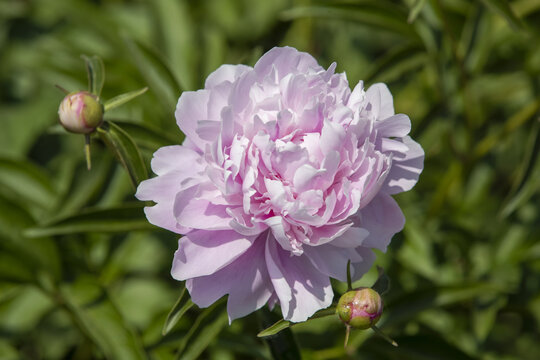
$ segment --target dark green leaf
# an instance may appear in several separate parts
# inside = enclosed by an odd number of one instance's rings
[[[139,96],[145,93],[148,89],[148,87],[144,87],[144,88],[119,95],[115,97],[104,102],[104,110],[107,111],[122,105]]]
[[[194,305],[186,291],[186,288],[184,287],[177,301],[167,316],[166,320],[163,326],[162,335],[165,335],[171,331],[172,329],[178,322],[185,313]]]
[[[276,359],[298,360],[302,358],[297,343],[289,326],[286,326],[275,332],[273,336],[265,337],[265,341],[269,347],[273,358]],[[263,307],[257,313],[261,326],[266,327],[276,321],[280,317],[276,314],[271,312],[267,309]],[[275,323],[272,327],[282,321],[286,322],[282,320]],[[261,333],[257,334],[260,338]]]
[[[113,121],[128,133],[139,146],[147,149],[153,151],[160,147],[171,145],[180,145],[185,136],[181,132],[173,133],[164,131],[148,124],[142,124],[119,120],[115,120]]]
[[[293,323],[283,319],[280,319],[272,325],[266,328],[257,334],[258,337],[265,337],[269,336],[274,335],[287,328],[294,326],[299,323]],[[336,311],[336,306],[331,306],[331,307],[317,311],[316,313],[309,318],[306,322],[309,322],[310,320],[335,315]]]
[[[146,167],[139,150],[132,138],[123,130],[117,125],[111,122],[104,122],[97,130],[101,138],[113,152],[117,158],[127,171],[130,177],[134,190],[141,181],[147,179],[147,172]]]
[[[99,97],[100,97],[102,89],[104,84],[105,78],[105,71],[103,61],[97,56],[93,56],[89,57],[83,54],[82,57],[85,60],[88,77],[88,85],[89,91]]]
[[[0,192],[6,197],[18,202],[23,202],[23,204],[33,204],[45,209],[51,206],[54,202],[56,192],[52,184],[51,180],[46,173],[35,165],[25,160],[19,160],[0,157]]]
[[[166,60],[154,50],[140,42],[125,36],[124,41],[131,56],[140,73],[148,84],[150,89],[155,93],[159,101],[161,101],[164,108],[169,109],[174,109],[178,98],[181,92],[180,85]]]
[[[372,287],[372,289],[379,293],[381,296],[385,294],[389,291],[391,284],[390,278],[388,277],[382,268],[378,267],[379,275],[377,280]]]
[[[224,304],[225,297],[220,300],[209,307],[202,310],[190,327],[188,332],[183,337],[178,348],[176,356],[177,359],[184,359],[184,354],[189,351],[197,352],[197,350],[189,350],[193,340],[199,337],[201,333],[205,332],[206,327],[210,326],[217,321],[215,320],[224,316],[226,321],[227,316]],[[218,328],[213,328],[210,332],[222,330],[218,324]],[[200,344],[196,346],[200,349],[201,346],[206,344]],[[219,320],[220,324],[224,320]]]
[[[149,224],[143,213],[143,203],[137,203],[135,204],[128,204],[105,209],[99,208],[89,208],[82,211],[78,214],[67,217],[62,219],[58,219],[48,224],[27,229],[24,234],[29,237],[36,237],[51,236],[91,232],[124,232],[153,229],[153,225]]]
[[[505,18],[510,25],[515,29],[519,29],[523,28],[523,24],[519,18],[515,14],[509,4],[507,0],[481,0],[485,5]]]
[[[209,345],[219,334],[226,324],[227,326],[228,318],[227,314],[224,310],[220,315],[215,318],[203,328],[197,336],[191,340],[188,347],[180,359],[184,360],[197,360],[203,352]]]
[[[426,0],[416,0],[409,12],[409,15],[407,21],[409,23],[413,23],[422,9],[426,2]]]

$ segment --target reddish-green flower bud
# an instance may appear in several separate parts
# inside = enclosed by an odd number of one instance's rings
[[[61,125],[68,131],[75,133],[91,133],[100,125],[103,119],[103,107],[97,96],[86,91],[81,91],[68,94],[61,103],[58,111]]]
[[[368,329],[377,323],[382,314],[383,308],[381,297],[377,292],[370,288],[362,288],[362,289],[350,291],[344,294],[339,300],[336,311],[340,319],[346,324],[358,329]]]

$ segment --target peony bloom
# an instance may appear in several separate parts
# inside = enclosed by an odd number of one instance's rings
[[[144,210],[151,223],[182,235],[173,262],[171,273],[176,280],[184,280],[194,303],[205,308],[228,293],[228,312],[230,320],[247,315],[268,303],[271,307],[278,302],[285,319],[295,322],[304,321],[316,311],[329,306],[334,298],[329,277],[346,281],[346,263],[350,259],[353,278],[357,279],[369,269],[374,259],[373,247],[385,251],[393,235],[404,227],[404,216],[391,195],[411,189],[422,171],[424,154],[422,148],[408,136],[411,124],[407,115],[394,114],[392,95],[384,84],[373,85],[366,92],[360,82],[351,93],[345,74],[335,74],[335,62],[326,71],[308,54],[287,47],[275,48],[264,54],[253,68],[242,65],[223,65],[207,77],[204,89],[181,94],[175,113],[178,125],[186,137],[183,145],[164,147],[155,152],[151,166],[157,176],[140,184],[136,196],[141,200],[152,200],[157,204]]]

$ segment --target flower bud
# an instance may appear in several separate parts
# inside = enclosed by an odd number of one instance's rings
[[[363,288],[358,290],[349,291],[342,296],[339,300],[336,311],[340,319],[346,324],[358,329],[367,329],[375,325],[381,316],[382,315],[383,307],[382,301],[380,296],[377,292],[370,288]]]
[[[91,133],[100,125],[103,119],[103,106],[99,101],[97,96],[86,91],[80,91],[68,94],[61,103],[58,111],[61,125],[69,132],[78,133]]]

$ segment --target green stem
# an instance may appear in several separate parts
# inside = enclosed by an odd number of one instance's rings
[[[87,166],[88,171],[89,170],[91,170],[91,162],[90,143],[90,136],[89,134],[85,134],[85,154]]]
[[[350,266],[351,262],[352,261],[348,260],[347,265],[347,279],[348,291],[351,291],[352,289],[352,284],[351,275]]]
[[[392,339],[378,328],[378,327],[374,325],[371,327],[375,333],[391,344],[396,347],[398,347],[398,346],[397,342]]]

